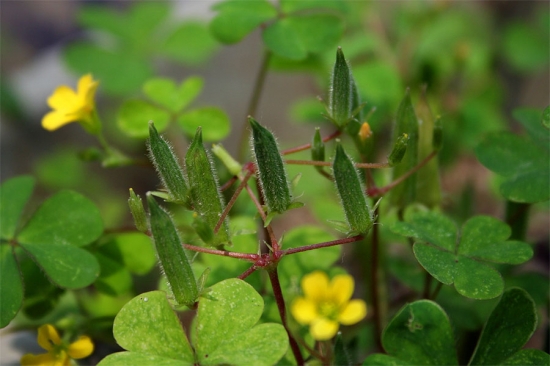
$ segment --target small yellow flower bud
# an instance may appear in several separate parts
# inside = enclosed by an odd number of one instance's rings
[[[363,122],[363,123],[358,134],[360,138],[363,142],[367,139],[373,135],[372,131],[368,122]]]

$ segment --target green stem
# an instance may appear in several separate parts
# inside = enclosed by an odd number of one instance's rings
[[[435,301],[443,285],[443,283],[439,281],[434,291],[430,297],[430,299]]]
[[[246,116],[254,116],[256,112],[260,99],[263,90],[263,86],[266,78],[269,64],[272,55],[269,50],[265,50],[262,59],[260,68],[256,77],[255,83],[251,98],[248,107],[247,111]],[[242,127],[240,140],[239,145],[241,161],[244,160],[248,152],[248,148],[249,130],[246,123]]]
[[[374,325],[374,336],[376,344],[379,350],[383,350],[381,339],[382,331],[382,319],[383,315],[382,304],[382,299],[380,285],[379,261],[380,257],[379,250],[380,242],[378,225],[375,222],[372,229],[371,254],[371,288],[372,310]],[[374,213],[374,217],[378,217],[378,209],[377,207]]]
[[[274,295],[277,305],[281,319],[283,325],[288,335],[289,339],[290,346],[295,358],[298,365],[303,365],[305,363],[298,344],[289,329],[287,323],[286,312],[286,308],[278,276],[276,264],[272,268],[268,269],[268,272]]]
[[[510,201],[506,201],[506,223],[510,226],[512,230],[512,234],[509,240],[524,240],[528,224],[529,210],[532,204],[526,203],[519,203]]]

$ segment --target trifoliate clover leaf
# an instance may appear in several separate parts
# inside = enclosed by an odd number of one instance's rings
[[[398,222],[390,228],[395,233],[417,239],[413,247],[414,254],[421,265],[434,277],[439,281],[448,285],[454,284],[457,291],[463,296],[476,299],[489,299],[498,296],[503,292],[504,284],[501,275],[497,270],[484,262],[515,264],[520,264],[530,259],[533,254],[531,247],[527,243],[506,240],[511,236],[511,229],[503,222],[488,216],[476,216],[470,219],[463,225],[460,234],[453,222],[449,218],[434,212],[417,212],[408,216],[405,222]]]

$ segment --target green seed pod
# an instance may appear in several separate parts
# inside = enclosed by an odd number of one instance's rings
[[[345,152],[340,143],[338,143],[333,163],[333,173],[336,186],[339,195],[343,206],[345,215],[350,228],[354,232],[365,234],[369,231],[373,224],[373,218],[360,177],[350,157]]]
[[[336,125],[341,128],[345,126],[351,118],[352,114],[352,110],[354,103],[354,97],[357,97],[356,89],[354,89],[354,81],[348,64],[345,58],[341,47],[338,47],[336,55],[336,60],[333,69],[329,95],[329,113],[331,118]]]
[[[195,210],[208,224],[213,231],[220,218],[225,206],[219,187],[218,180],[214,166],[202,143],[202,130],[200,126],[187,152],[185,159],[187,176],[190,189],[191,202]],[[212,245],[229,244],[230,242],[228,224],[227,219],[225,219],[220,229],[213,237]]]
[[[192,226],[196,232],[203,242],[209,245],[213,245],[214,239],[214,234],[213,229],[207,222],[204,217],[195,212],[193,215],[193,219]]]
[[[147,232],[147,223],[145,210],[140,196],[136,195],[132,188],[129,189],[130,197],[128,200],[129,207],[134,220],[134,224],[139,231],[144,233]]]
[[[262,126],[255,120],[249,116],[249,122],[252,128],[252,146],[257,169],[257,175],[266,205],[269,213],[275,212],[282,213],[287,210],[291,202],[290,186],[285,167],[275,139],[273,135],[269,130]]]
[[[425,91],[424,89],[416,106],[416,113],[419,121],[418,154],[418,161],[420,162],[433,152],[437,145],[441,146],[441,121],[437,119],[434,121],[433,115],[429,106]],[[439,170],[438,158],[434,157],[416,172],[416,202],[420,203],[430,208],[438,207],[441,203],[442,197]]]
[[[441,118],[439,115],[435,120],[434,124],[432,142],[432,148],[436,151],[437,151],[441,150],[443,143],[443,135]]]
[[[316,129],[311,146],[311,154],[312,160],[317,161],[325,161],[325,145],[321,137],[319,128],[316,128]]]
[[[389,163],[392,167],[400,163],[406,153],[408,141],[409,138],[407,134],[404,134],[398,137],[388,158]]]
[[[417,165],[418,161],[418,123],[414,108],[411,101],[409,90],[407,90],[406,94],[399,106],[396,117],[396,121],[393,132],[393,141],[397,142],[398,138],[404,134],[407,134],[409,138],[406,151],[400,163],[393,168],[393,180],[398,178]],[[417,175],[414,174],[392,189],[390,195],[390,202],[400,207],[404,207],[415,201],[416,193],[416,183]]]
[[[148,192],[147,199],[149,210],[149,224],[153,240],[160,263],[176,300],[179,304],[191,307],[197,301],[198,295],[197,283],[188,258],[183,248],[175,226],[168,213],[162,208],[158,204],[152,195]]]
[[[188,198],[188,188],[184,178],[184,176],[175,154],[168,143],[159,135],[152,121],[149,124],[149,132],[150,136],[148,146],[150,154],[150,158],[159,174],[164,186],[170,195],[172,201],[179,203],[185,203]]]
[[[211,149],[212,153],[218,157],[227,168],[231,174],[237,176],[242,170],[242,165],[237,162],[225,149],[221,144],[214,144]]]

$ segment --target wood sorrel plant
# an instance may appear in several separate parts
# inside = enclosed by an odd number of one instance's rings
[[[377,130],[368,123],[375,112],[364,113],[360,86],[342,49],[337,47],[325,109],[332,130],[322,134],[317,127],[310,143],[284,150],[268,127],[254,119],[269,58],[307,59],[332,45],[343,31],[339,2],[314,2],[319,8],[310,13],[310,3],[281,1],[280,9],[265,1],[247,2],[230,1],[218,4],[210,29],[222,42],[235,43],[260,24],[267,50],[249,110],[244,136],[250,135],[250,158],[235,159],[219,144],[208,149],[203,142],[220,140],[227,133],[228,123],[215,107],[186,111],[187,105],[202,89],[202,79],[192,76],[178,85],[171,80],[155,78],[144,82],[143,90],[149,101],[127,101],[119,112],[119,124],[132,136],[148,135],[149,157],[163,187],[145,194],[145,201],[131,189],[128,202],[138,232],[130,239],[117,232],[100,238],[103,227],[95,204],[75,192],[63,191],[50,198],[26,221],[19,220],[35,183],[29,176],[6,181],[1,188],[1,326],[8,325],[23,305],[26,315],[46,306],[32,295],[34,278],[28,268],[34,261],[50,281],[46,289],[59,292],[88,286],[120,296],[131,285],[130,274],[145,274],[153,264],[133,265],[132,255],[154,247],[164,277],[158,289],[124,300],[111,328],[116,341],[125,351],[106,356],[100,365],[139,364],[300,364],[310,363],[383,365],[408,364],[548,364],[548,354],[536,349],[522,349],[537,327],[537,307],[527,290],[538,293],[515,278],[513,266],[529,261],[534,251],[524,238],[527,205],[548,200],[548,131],[540,121],[541,111],[519,110],[515,115],[529,133],[528,139],[507,133],[489,134],[475,150],[480,162],[503,177],[501,192],[509,201],[506,223],[486,215],[468,217],[459,224],[442,212],[437,153],[442,149],[442,118],[433,118],[424,93],[416,106],[408,89],[395,114],[392,139],[386,161],[375,163]],[[97,158],[106,166],[134,163],[109,146],[100,132],[101,122],[92,100],[84,98],[80,103],[88,107],[80,116],[85,129],[97,136],[104,150]],[[338,235],[316,226],[293,225],[293,216],[304,203],[310,206],[334,199],[332,226],[344,234]],[[162,135],[172,118],[181,127],[191,143],[183,156]],[[473,349],[462,349],[464,330],[480,329],[484,325]],[[296,169],[302,170],[307,189],[303,195],[296,194]],[[353,256],[353,277],[335,263]],[[86,327],[73,319],[71,339]],[[397,253],[388,249],[391,240],[405,243]],[[137,110],[150,110],[157,118],[149,122]],[[242,17],[242,28],[231,26],[236,16]],[[388,276],[404,285],[388,287]],[[343,246],[353,255],[342,256]],[[330,190],[318,189],[326,183]]]

